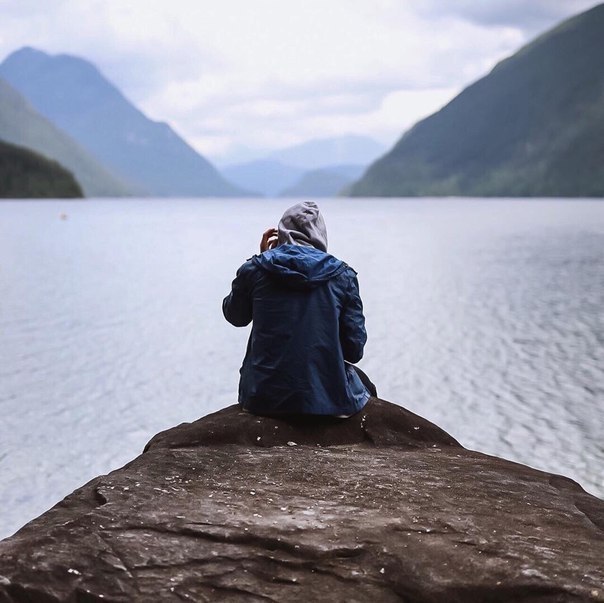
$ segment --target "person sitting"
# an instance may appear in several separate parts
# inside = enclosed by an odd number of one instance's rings
[[[327,253],[327,233],[323,218],[315,202],[306,201],[289,208],[284,214],[276,229],[268,229],[262,236],[259,254],[246,261],[237,271],[230,294],[224,299],[222,306],[224,316],[233,326],[242,327],[253,323],[243,364],[240,370],[239,402],[243,409],[257,415],[321,415],[348,417],[360,411],[375,392],[375,388],[362,372],[352,365],[361,359],[367,338],[365,323],[356,272],[344,262]]]

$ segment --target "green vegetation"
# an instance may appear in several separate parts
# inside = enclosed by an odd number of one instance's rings
[[[0,78],[0,139],[13,144],[25,147],[57,160],[74,174],[87,196],[122,196],[132,194],[132,190],[107,171],[81,147],[68,136],[35,111],[23,97],[4,81]]]
[[[0,198],[71,198],[83,196],[82,190],[71,173],[57,163],[27,149],[9,144],[0,141]]]
[[[350,188],[351,196],[517,196],[604,197],[604,37],[604,4],[564,22],[496,66],[491,73],[467,88],[440,111],[417,124],[403,136],[391,151],[372,165],[363,178]]]

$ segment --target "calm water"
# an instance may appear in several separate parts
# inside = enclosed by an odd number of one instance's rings
[[[71,202],[0,202],[0,537],[6,536],[91,478],[117,468],[139,453],[152,434],[183,421],[190,421],[236,401],[237,377],[249,329],[234,329],[222,319],[220,305],[238,266],[256,251],[261,232],[276,223],[289,201],[245,200],[132,200]],[[469,447],[570,476],[594,494],[604,495],[604,201],[380,200],[329,200],[321,203],[329,230],[331,250],[358,270],[370,338],[362,365],[376,383],[381,397],[397,402],[439,424]]]

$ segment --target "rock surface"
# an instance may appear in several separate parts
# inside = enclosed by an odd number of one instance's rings
[[[348,420],[275,419],[252,416],[233,406],[200,420],[157,434],[139,457],[121,469],[95,479],[0,544],[0,601],[273,601],[538,602],[604,601],[604,502],[587,494],[572,480],[464,449],[440,428],[395,405],[373,398],[362,412]]]

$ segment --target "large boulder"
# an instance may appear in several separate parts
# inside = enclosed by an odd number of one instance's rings
[[[373,398],[362,412],[350,419],[272,418],[252,416],[233,406],[200,420],[157,434],[139,457],[121,469],[94,479],[0,544],[0,602],[119,601],[285,601],[525,602],[604,601],[604,502],[586,493],[572,480],[464,449],[440,428],[398,406]]]

